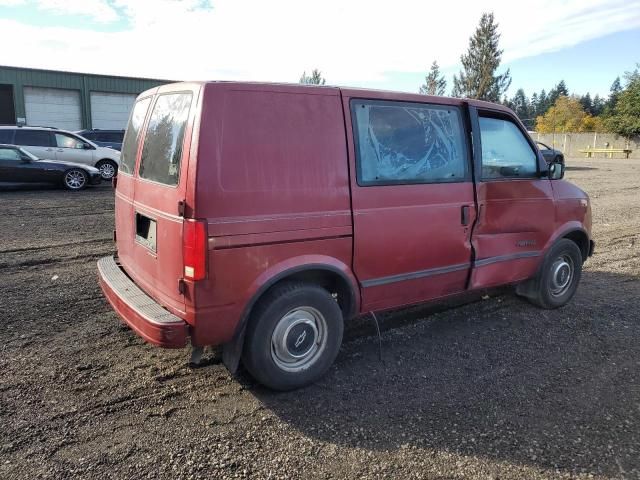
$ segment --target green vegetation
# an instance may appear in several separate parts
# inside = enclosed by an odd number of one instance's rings
[[[500,36],[498,32],[498,24],[494,22],[494,13],[484,13],[474,34],[470,39],[467,53],[461,56],[462,70],[453,79],[453,96],[471,98],[497,102],[509,87],[511,82],[509,70],[501,74],[497,74],[503,51],[498,48]]]
[[[309,76],[304,71],[300,78],[299,83],[303,84],[316,85],[325,85],[326,80],[318,69],[314,69]]]
[[[430,71],[425,78],[425,82],[420,88],[419,93],[426,95],[434,95],[441,96],[445,95],[446,85],[446,81],[444,77],[440,73],[439,67],[436,61],[434,61],[431,66]]]

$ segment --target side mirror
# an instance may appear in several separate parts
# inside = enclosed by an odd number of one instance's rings
[[[83,149],[87,150],[91,150],[95,148],[94,147],[87,143],[83,143]]]
[[[31,162],[31,158],[27,156],[21,156],[20,158],[23,164],[24,163],[29,163]]]
[[[565,166],[563,163],[555,162],[554,162],[549,165],[549,178],[552,180],[558,180],[563,178],[565,173]]]

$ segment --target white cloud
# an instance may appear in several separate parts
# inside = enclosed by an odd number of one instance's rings
[[[118,13],[108,4],[106,0],[36,0],[36,4],[39,10],[48,11],[63,15],[82,15],[87,16],[98,22],[107,23],[115,21],[119,19]]]
[[[180,79],[219,79],[296,81],[304,70],[320,68],[331,83],[356,85],[363,82],[383,81],[390,72],[423,72],[435,58],[444,67],[456,65],[483,11],[494,11],[502,33],[501,46],[505,51],[504,60],[512,60],[555,50],[618,31],[640,27],[640,0],[533,0],[524,5],[520,2],[480,0],[472,3],[447,2],[352,0],[326,0],[322,2],[295,0],[214,0],[212,8],[201,8],[202,2],[195,0],[113,0],[109,3],[98,0],[38,0],[43,5],[74,5],[78,14],[84,9],[80,4],[102,4],[105,8],[98,16],[105,19],[119,11],[126,16],[130,27],[125,31],[108,33],[60,27],[38,28],[0,18],[0,28],[5,38],[20,39],[16,47],[3,50],[3,62],[12,65],[112,74]]]

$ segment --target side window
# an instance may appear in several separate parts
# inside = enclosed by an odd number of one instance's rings
[[[75,137],[61,133],[55,133],[56,144],[58,148],[83,149],[85,144],[79,139]]]
[[[107,134],[107,141],[111,142],[115,142],[122,143],[124,134],[124,132],[120,133],[121,132],[112,132]]]
[[[20,161],[21,159],[19,152],[17,150],[8,148],[1,148],[0,146],[0,160]]]
[[[122,173],[132,174],[135,166],[140,131],[148,110],[151,99],[151,96],[137,101],[132,111],[124,138],[121,154],[119,172]]]
[[[479,117],[481,137],[482,153],[482,177],[486,179],[507,178],[530,178],[537,176],[537,158],[536,154],[518,127],[511,121],[497,118]]]
[[[43,130],[36,130],[18,129],[16,131],[14,143],[17,145],[34,146],[48,147],[52,146],[51,132]]]
[[[456,107],[385,101],[354,100],[351,105],[356,149],[357,181],[360,186],[420,183],[459,182],[466,178],[468,159],[465,144],[461,114]]]
[[[192,93],[175,93],[158,96],[149,121],[144,141],[139,170],[140,177],[168,185],[177,185],[179,180],[180,166],[184,136],[192,97]]]
[[[13,142],[13,134],[14,130],[10,129],[0,129],[0,144],[12,144]]]

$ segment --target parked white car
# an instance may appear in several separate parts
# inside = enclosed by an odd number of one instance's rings
[[[116,175],[120,162],[120,152],[107,147],[101,147],[81,136],[71,132],[54,128],[23,126],[0,126],[0,144],[11,144],[18,145],[37,157],[43,159],[55,160],[93,166],[100,170],[101,177],[105,180],[109,180]]]

